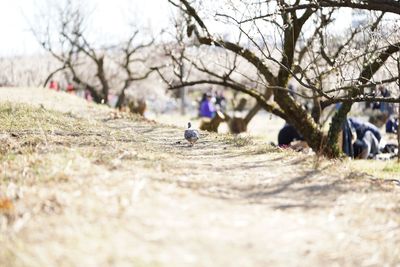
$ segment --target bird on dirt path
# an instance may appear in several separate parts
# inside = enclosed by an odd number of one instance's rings
[[[198,131],[194,129],[189,129],[191,128],[191,124],[192,123],[188,122],[188,129],[185,130],[184,135],[185,139],[189,142],[191,146],[193,146],[195,142],[199,139],[199,133]]]

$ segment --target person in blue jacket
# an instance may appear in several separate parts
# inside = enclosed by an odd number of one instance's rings
[[[215,116],[216,110],[216,109],[213,103],[212,102],[212,95],[209,93],[204,93],[202,99],[200,103],[199,114],[200,117],[212,118]]]

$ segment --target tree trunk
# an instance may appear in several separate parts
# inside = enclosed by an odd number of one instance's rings
[[[109,86],[104,69],[104,57],[100,57],[96,62],[97,66],[97,76],[102,86],[102,91],[103,97],[100,103],[107,104],[108,102]]]
[[[294,99],[290,97],[286,91],[276,90],[275,93],[274,98],[284,112],[287,116],[287,122],[295,127],[298,132],[302,135],[309,146],[317,153],[321,153],[329,157],[335,157],[339,156],[339,152],[334,149],[337,146],[330,146],[323,143],[326,138],[324,136],[322,132],[314,121],[310,114],[300,105],[294,101]],[[280,84],[283,88],[286,84]]]
[[[102,99],[102,98],[99,94],[94,87],[86,83],[82,82],[82,80],[73,73],[73,77],[72,80],[78,84],[81,84],[79,85],[84,86],[84,89],[86,89],[90,91],[92,98],[93,96],[93,101],[96,103],[101,103]]]
[[[339,135],[342,130],[342,126],[345,121],[347,117],[347,115],[350,110],[352,106],[352,103],[342,103],[341,107],[339,109],[335,114],[332,119],[331,125],[329,129],[328,135],[327,146],[331,148],[332,150],[333,155],[330,157],[339,156],[340,152],[339,143],[338,144]]]
[[[116,106],[116,108],[120,109],[121,107],[122,109],[122,106],[125,100],[126,95],[125,94],[125,89],[123,89],[120,94],[117,101]]]

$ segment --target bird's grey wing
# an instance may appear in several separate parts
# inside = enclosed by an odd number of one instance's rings
[[[184,134],[184,138],[187,139],[189,139],[191,135],[190,131],[191,132],[192,131],[186,130],[185,130]]]
[[[193,130],[185,130],[184,135],[185,139],[190,140],[194,140],[195,138],[195,140],[199,139],[199,135],[197,131]]]

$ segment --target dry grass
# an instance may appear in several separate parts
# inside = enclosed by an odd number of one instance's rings
[[[373,160],[357,160],[350,163],[352,168],[361,172],[368,174],[372,177],[382,179],[400,179],[400,164],[395,160],[381,161],[377,160],[371,161]]]
[[[165,126],[86,103],[71,96],[35,89],[0,89],[0,98],[13,102],[0,102],[0,248],[0,266],[312,266],[316,265],[343,266],[395,266],[400,264],[400,186],[389,180],[399,175],[398,164],[385,162],[339,161],[321,160],[316,170],[313,156],[278,150],[248,136],[239,137],[202,133],[201,140],[192,148],[183,141],[183,128]]]

